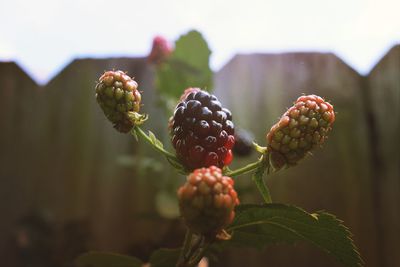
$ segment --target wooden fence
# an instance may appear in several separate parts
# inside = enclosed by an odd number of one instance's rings
[[[117,133],[103,115],[94,98],[94,84],[100,73],[107,69],[122,69],[135,76],[143,92],[144,110],[151,118],[144,128],[153,130],[161,140],[168,140],[166,125],[168,115],[157,104],[158,99],[154,87],[154,69],[142,58],[114,58],[110,59],[76,59],[45,86],[40,87],[14,63],[0,63],[0,148],[0,257],[11,266],[17,257],[13,248],[21,244],[20,238],[30,214],[43,214],[52,225],[53,247],[62,247],[63,253],[54,252],[52,262],[69,264],[76,254],[87,249],[110,250],[145,257],[150,249],[163,245],[178,245],[182,238],[181,224],[158,216],[154,195],[160,192],[160,183],[173,189],[183,180],[172,177],[176,174],[167,168],[164,160],[145,145],[136,143],[130,136]],[[215,93],[233,113],[236,126],[252,131],[260,144],[265,143],[265,133],[289,105],[301,94],[315,93],[331,101],[338,113],[334,128],[326,145],[298,166],[271,176],[267,179],[274,201],[296,204],[310,211],[323,209],[337,215],[351,230],[367,266],[399,266],[400,212],[400,59],[400,45],[392,48],[367,76],[361,76],[333,54],[309,53],[263,54],[237,55],[215,75]],[[294,247],[281,245],[268,247],[265,251],[244,250],[228,252],[217,266],[262,266],[260,262],[270,266],[339,266],[333,259],[309,245],[300,244]],[[254,191],[246,190],[252,184],[244,177],[237,181],[244,191],[242,202],[260,200]],[[121,155],[131,155],[131,165],[121,164]],[[145,167],[145,161],[156,158]]]

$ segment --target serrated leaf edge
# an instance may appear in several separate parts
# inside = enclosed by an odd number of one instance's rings
[[[244,208],[249,207],[249,209],[264,207],[271,205],[278,206],[276,205],[282,206],[288,208],[295,208],[309,216],[314,220],[319,220],[319,215],[325,215],[331,217],[337,224],[339,228],[343,229],[346,238],[349,242],[358,259],[358,266],[364,266],[364,262],[358,249],[355,245],[352,238],[353,234],[350,232],[349,228],[344,225],[342,220],[338,219],[335,215],[328,213],[324,211],[319,211],[311,214],[300,208],[292,205],[278,204],[266,204],[262,205],[250,204],[238,206],[240,208]],[[232,231],[249,226],[267,223],[280,227],[293,233],[307,241],[313,244],[335,258],[342,263],[341,259],[334,255],[328,250],[321,246],[317,243],[294,230],[275,222],[270,221],[273,218],[278,218],[283,219],[289,221],[293,221],[293,220],[280,216],[274,216],[270,219],[266,220],[257,221],[253,223],[249,223],[242,227],[235,227],[227,228],[227,231]],[[237,219],[241,216],[242,212],[240,212],[235,219]],[[333,231],[330,229],[322,228],[321,229]]]
[[[111,252],[95,251],[90,251],[80,255],[75,259],[75,263],[76,263],[78,267],[83,266],[81,267],[85,267],[88,265],[83,265],[79,262],[83,259],[82,258],[90,255],[94,255],[96,254],[105,256],[105,255],[109,256],[122,257],[126,259],[126,260],[130,260],[137,261],[142,267],[143,263],[140,259],[127,255],[116,253]],[[107,267],[123,267],[120,265],[110,265]],[[122,266],[125,267],[132,267],[130,266]]]

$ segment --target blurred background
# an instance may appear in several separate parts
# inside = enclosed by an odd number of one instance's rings
[[[143,94],[143,111],[151,116],[143,128],[152,130],[168,147],[167,121],[172,110],[167,110],[160,102],[157,83],[158,67],[147,59],[154,35],[162,35],[172,43],[193,28],[199,31],[211,50],[210,65],[214,75],[209,87],[232,112],[235,125],[250,132],[258,144],[265,144],[265,134],[283,112],[301,93],[321,95],[334,104],[338,116],[327,144],[296,167],[269,176],[267,180],[274,202],[291,203],[308,211],[325,210],[336,215],[350,228],[367,266],[400,266],[400,151],[400,49],[400,3],[394,0],[371,1],[255,1],[102,1],[79,0],[61,1],[3,1],[0,5],[0,257],[3,266],[74,266],[73,260],[78,255],[89,250],[103,250],[129,254],[146,261],[152,250],[162,247],[178,247],[183,240],[184,228],[178,216],[175,192],[184,179],[168,166],[165,160],[144,143],[137,143],[131,136],[118,133],[106,119],[94,98],[95,81],[105,69],[120,69],[135,77]],[[339,266],[334,259],[310,245],[301,243],[295,246],[281,245],[268,247],[264,250],[234,249],[226,251],[214,266]],[[236,180],[242,203],[263,202],[249,177],[243,176]],[[255,153],[245,157],[235,157],[232,169],[256,159]]]

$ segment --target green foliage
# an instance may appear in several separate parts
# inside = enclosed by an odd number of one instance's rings
[[[151,145],[154,149],[163,154],[171,165],[176,168],[176,169],[179,173],[186,174],[186,172],[184,168],[174,154],[171,153],[165,150],[163,144],[150,130],[148,136],[140,127],[136,126],[135,126],[131,132],[131,133],[136,137],[140,136],[141,137]]]
[[[256,161],[236,170],[231,170],[227,167],[224,168],[224,174],[231,177],[253,172],[252,179],[260,192],[266,204],[262,205],[242,205],[237,207],[236,216],[232,224],[216,236],[226,241],[217,241],[209,235],[203,236],[187,231],[183,249],[159,249],[152,254],[149,260],[151,267],[161,267],[184,266],[194,266],[205,255],[212,259],[218,252],[231,246],[250,247],[262,249],[267,245],[279,243],[287,243],[291,244],[303,241],[310,242],[334,257],[343,265],[351,267],[362,266],[363,262],[351,238],[351,233],[335,216],[322,211],[310,214],[298,207],[282,204],[272,204],[270,193],[263,179],[264,173],[268,173],[283,169],[286,165],[274,169],[274,162],[269,148],[253,143],[254,149],[261,154],[260,158]],[[211,52],[206,42],[200,33],[196,31],[191,31],[176,40],[174,52],[165,60],[156,65],[157,77],[156,85],[160,96],[159,100],[166,108],[175,105],[176,101],[187,87],[199,87],[205,90],[212,90],[212,72],[209,66],[209,60]],[[183,175],[188,173],[175,155],[164,148],[163,144],[151,131],[145,132],[139,127],[148,117],[135,112],[129,112],[128,116],[133,125],[131,133],[137,141],[142,138],[158,152],[165,156],[168,162]],[[140,267],[144,264],[138,259],[117,254],[97,252],[90,252],[80,256],[77,260],[78,267]],[[165,217],[174,218],[178,215],[176,194],[171,195],[161,191],[157,195],[155,201],[157,210]],[[150,159],[142,159],[122,157],[118,162],[124,166],[134,166],[138,170],[142,169],[156,171],[158,166]],[[162,171],[159,166],[157,171]],[[330,118],[334,116],[333,109],[332,114]]]
[[[160,249],[153,252],[153,253],[150,258],[150,261],[151,267],[169,267],[176,266],[181,250],[182,249]]]
[[[176,190],[173,191],[173,193],[166,190],[164,190],[157,193],[155,199],[155,206],[158,212],[161,216],[165,218],[174,219],[179,217],[179,214],[178,201],[176,197]]]
[[[252,179],[256,185],[263,198],[266,204],[267,203],[271,203],[272,201],[269,190],[265,183],[263,179],[263,176],[265,172],[266,168],[265,160],[263,160],[262,163],[256,170],[252,177]]]
[[[232,239],[225,242],[219,242],[213,249],[221,249],[230,246],[247,246],[259,248],[263,248],[267,245],[277,243],[294,243],[300,241],[308,241],[335,257],[340,262],[346,266],[362,266],[362,260],[351,238],[351,234],[341,221],[334,216],[325,212],[319,212],[310,214],[299,208],[292,206],[281,204],[267,204],[263,205],[244,205],[238,206],[236,218],[226,231],[232,233]]]
[[[167,61],[157,66],[157,88],[161,94],[168,98],[178,99],[185,89],[189,87],[199,87],[205,90],[210,90],[212,85],[212,72],[209,66],[209,59],[211,52],[205,40],[198,31],[190,31],[190,32],[182,36],[176,41],[174,50],[167,60]]]
[[[160,148],[161,150],[164,147],[162,142],[158,139],[156,137],[154,133],[150,131],[148,131],[148,135],[151,140],[153,144],[154,145]]]
[[[200,70],[206,70],[209,66],[209,57],[211,53],[206,41],[202,36],[200,32],[193,30],[182,36],[176,41],[174,53],[173,52],[174,59],[179,60],[191,66]]]
[[[154,172],[161,173],[165,170],[163,170],[163,165],[157,160],[153,158],[144,156],[134,156],[126,154],[119,156],[116,160],[116,162],[119,166],[133,168],[137,171],[137,172],[146,174],[145,173],[150,171]]]
[[[171,157],[168,157],[167,155],[167,159],[170,164],[180,173],[182,174],[186,174],[185,170],[181,163],[179,161],[175,156]],[[149,132],[148,136],[152,145],[157,149],[159,150],[163,150],[164,146],[162,142],[155,136],[153,132],[149,131],[147,132]]]
[[[84,254],[83,254],[77,258],[76,262],[78,267],[140,267],[144,264],[139,259],[132,257],[112,253],[98,252],[89,252]]]

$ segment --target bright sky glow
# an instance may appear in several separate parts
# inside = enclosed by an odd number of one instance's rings
[[[361,73],[367,73],[381,56],[393,45],[400,42],[400,0],[340,0],[332,1],[310,0],[297,1],[281,0],[255,0],[237,1],[203,0],[199,1],[185,0],[115,0],[111,1],[101,0],[0,0],[0,60],[15,60],[27,70],[37,81],[46,82],[70,61],[77,57],[136,56],[145,56],[149,51],[153,35],[160,34],[171,40],[175,40],[181,34],[191,29],[197,29],[205,36],[212,50],[212,68],[218,71],[235,53],[303,51],[313,51],[334,52]]]

